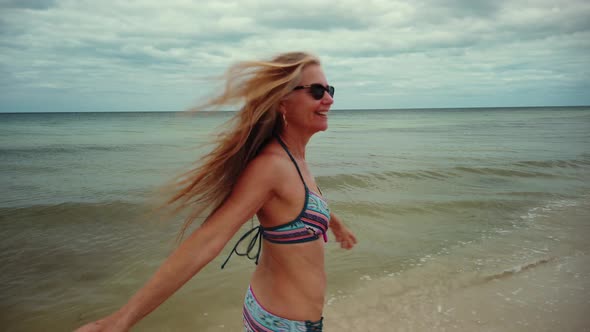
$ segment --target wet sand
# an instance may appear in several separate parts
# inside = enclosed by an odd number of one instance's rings
[[[404,290],[394,278],[377,283],[356,291],[347,297],[337,300],[326,309],[326,331],[503,331],[590,331],[590,295],[590,257],[584,254],[579,256],[550,261],[506,277],[450,291],[445,286],[436,284]]]
[[[535,215],[531,220],[531,227],[515,231],[500,238],[485,239],[481,242],[454,249],[452,255],[436,257],[415,268],[399,273],[393,273],[377,278],[366,276],[360,280],[357,288],[349,292],[343,291],[330,299],[326,308],[326,331],[529,331],[590,331],[590,257],[587,237],[590,227],[588,201],[575,206],[545,209],[545,215]]]

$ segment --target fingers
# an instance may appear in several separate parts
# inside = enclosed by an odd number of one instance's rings
[[[350,237],[347,238],[347,239],[340,242],[341,244],[341,248],[346,249],[348,250],[353,248],[357,241]]]
[[[353,233],[347,230],[342,230],[340,231],[334,232],[336,242],[340,243],[341,248],[346,249],[352,249],[357,242],[357,240]]]
[[[348,234],[347,245],[346,249],[352,249],[357,242],[357,240],[355,236],[351,233],[349,232]]]
[[[75,330],[75,332],[92,332],[99,331],[100,327],[98,322],[91,322],[93,323],[89,323]]]

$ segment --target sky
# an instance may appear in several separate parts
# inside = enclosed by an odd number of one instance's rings
[[[186,109],[213,95],[222,85],[216,78],[237,61],[269,59],[283,51],[307,51],[319,56],[328,80],[336,89],[334,109],[438,108],[590,105],[590,0],[513,0],[507,1],[443,0],[391,1],[378,0],[290,1],[261,0],[225,1],[149,0],[143,1],[79,0],[0,0],[0,112],[179,111]]]

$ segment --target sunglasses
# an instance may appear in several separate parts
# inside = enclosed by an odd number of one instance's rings
[[[328,93],[332,98],[334,95],[335,89],[334,87],[329,85],[325,86],[321,84],[317,83],[312,84],[300,86],[296,86],[293,90],[308,89],[312,97],[316,100],[320,100],[324,97],[324,92],[328,92]]]

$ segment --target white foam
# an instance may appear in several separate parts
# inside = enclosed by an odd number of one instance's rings
[[[542,206],[535,207],[528,210],[527,214],[520,216],[521,219],[528,220],[532,220],[538,217],[545,217],[548,215],[540,213],[537,213],[537,211],[546,212],[550,212],[554,210],[554,209],[558,209],[576,206],[579,204],[575,201],[571,200],[558,200],[556,201],[551,201]]]

